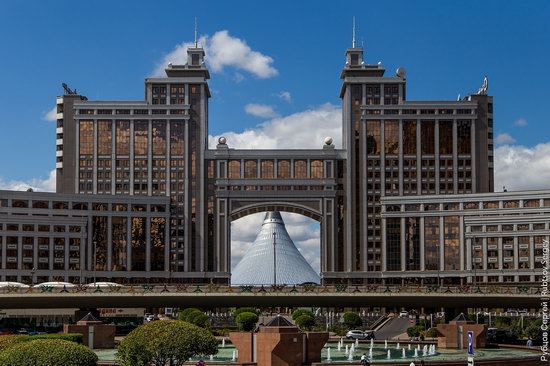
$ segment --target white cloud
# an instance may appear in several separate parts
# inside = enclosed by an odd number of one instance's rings
[[[517,145],[504,145],[495,149],[495,190],[499,191],[504,186],[510,191],[541,189],[550,189],[550,142],[539,144],[533,147],[528,147]]]
[[[248,72],[259,78],[269,78],[278,75],[278,70],[272,66],[274,61],[271,57],[253,50],[247,45],[246,41],[236,37],[231,36],[227,30],[223,30],[215,33],[211,36],[201,36],[198,42],[204,49],[206,56],[205,60],[209,68],[214,72],[221,72],[226,67],[233,67],[239,70],[243,70]],[[153,72],[153,76],[165,76],[164,70],[170,61],[174,64],[185,64],[187,61],[187,48],[195,45],[190,42],[186,43],[185,42],[176,46],[174,50],[167,54],[158,64]]]
[[[54,168],[49,174],[48,178],[43,179],[39,178],[34,178],[28,181],[9,180],[5,180],[0,176],[0,189],[4,190],[25,191],[31,188],[35,191],[42,191],[51,192],[55,191],[56,185],[56,171]]]
[[[510,135],[506,133],[502,133],[498,135],[497,135],[495,139],[495,143],[498,145],[508,144],[512,144],[516,142],[516,140]]]
[[[291,103],[292,99],[290,92],[286,91],[281,91],[278,95],[279,98],[289,103]]]
[[[320,272],[320,232],[318,222],[305,216],[297,214],[281,212],[288,233],[301,253],[316,272]],[[243,217],[231,223],[231,266],[232,270],[242,258],[255,239],[261,228],[265,213],[258,213]]]
[[[43,119],[47,121],[53,122],[57,120],[57,108],[55,105],[52,109],[46,112],[43,112]]]
[[[274,110],[272,106],[263,104],[257,104],[251,103],[246,105],[245,105],[244,109],[247,114],[257,117],[264,118],[273,118],[277,116],[277,114]]]
[[[523,127],[528,125],[528,124],[527,120],[523,118],[520,118],[514,122],[514,126]]]
[[[322,148],[324,139],[328,136],[332,137],[336,147],[341,146],[341,122],[342,118],[340,108],[329,103],[320,106],[286,116],[276,118],[258,125],[254,128],[240,132],[228,131],[216,136],[209,136],[209,145],[214,149],[220,136],[226,137],[229,147],[245,149],[263,149]]]

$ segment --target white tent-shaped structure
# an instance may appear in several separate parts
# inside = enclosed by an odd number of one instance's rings
[[[260,232],[251,246],[232,272],[231,285],[290,285],[306,283],[320,283],[320,278],[295,246],[286,229],[282,218],[279,212],[267,212]]]

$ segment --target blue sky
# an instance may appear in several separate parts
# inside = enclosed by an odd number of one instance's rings
[[[210,105],[210,133],[216,135],[233,131],[233,141],[246,140],[243,130],[277,133],[282,126],[310,118],[308,128],[315,128],[315,118],[335,119],[339,106],[340,70],[343,65],[344,51],[351,43],[351,18],[356,15],[358,44],[363,38],[367,63],[383,62],[390,75],[400,65],[408,70],[408,99],[451,99],[477,90],[485,73],[489,78],[489,93],[495,97],[495,135],[501,134],[500,160],[503,184],[514,184],[515,165],[535,168],[550,158],[549,127],[545,106],[550,97],[550,77],[547,68],[550,52],[550,2],[546,1],[348,1],[345,7],[336,2],[311,2],[283,1],[272,2],[184,1],[97,1],[81,2],[61,1],[1,1],[0,6],[0,108],[0,186],[13,187],[11,183],[44,181],[55,166],[55,123],[45,120],[45,114],[54,106],[55,96],[62,93],[61,83],[65,82],[91,99],[143,99],[143,82],[178,44],[192,41],[194,17],[199,18],[199,34],[211,43],[215,34],[225,30],[229,39],[249,46],[249,54],[272,58],[260,60],[271,73],[247,68],[245,59],[222,63],[212,74],[210,85],[213,95]],[[538,175],[514,188],[532,188],[543,183]]]

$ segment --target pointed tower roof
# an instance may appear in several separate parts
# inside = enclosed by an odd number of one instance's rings
[[[281,214],[275,211],[266,213],[260,232],[251,246],[233,271],[231,281],[232,285],[244,285],[299,284],[309,282],[320,283],[320,278],[298,250],[287,232]]]

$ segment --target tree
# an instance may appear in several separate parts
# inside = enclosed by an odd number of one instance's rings
[[[344,314],[344,325],[349,329],[357,328],[358,327],[362,326],[362,320],[360,316],[357,313],[353,312],[347,312],[345,313]]]
[[[98,359],[97,355],[91,350],[85,346],[69,341],[57,339],[40,339],[31,341],[19,343],[0,353],[0,366],[49,366],[53,365],[74,366],[96,366]]]
[[[196,308],[186,308],[178,313],[178,320],[184,321],[188,321],[187,318],[191,313],[196,312],[200,312],[200,310]]]
[[[307,314],[304,314],[299,316],[294,320],[297,326],[302,330],[311,330],[314,325],[315,327],[315,319],[311,316]]]
[[[186,321],[194,325],[198,326],[202,328],[208,328],[210,327],[210,323],[209,319],[207,315],[200,311],[194,311],[196,312],[191,312],[187,317]]]
[[[217,340],[209,331],[189,323],[177,320],[164,320],[143,324],[132,331],[121,342],[116,356],[117,362],[122,366],[145,366],[152,365],[159,366],[172,365],[181,366],[191,357],[198,355],[209,355],[217,353]]]
[[[242,312],[238,314],[236,318],[236,322],[240,330],[245,331],[250,331],[254,330],[259,319],[257,315],[257,314],[249,312]]]
[[[296,319],[302,315],[307,315],[313,318],[314,318],[314,316],[312,312],[308,310],[304,309],[296,309],[292,314],[292,318],[295,322],[296,320]]]
[[[255,308],[248,308],[244,307],[246,308],[237,308],[234,313],[235,319],[240,313],[247,312],[258,314],[257,313]]]

